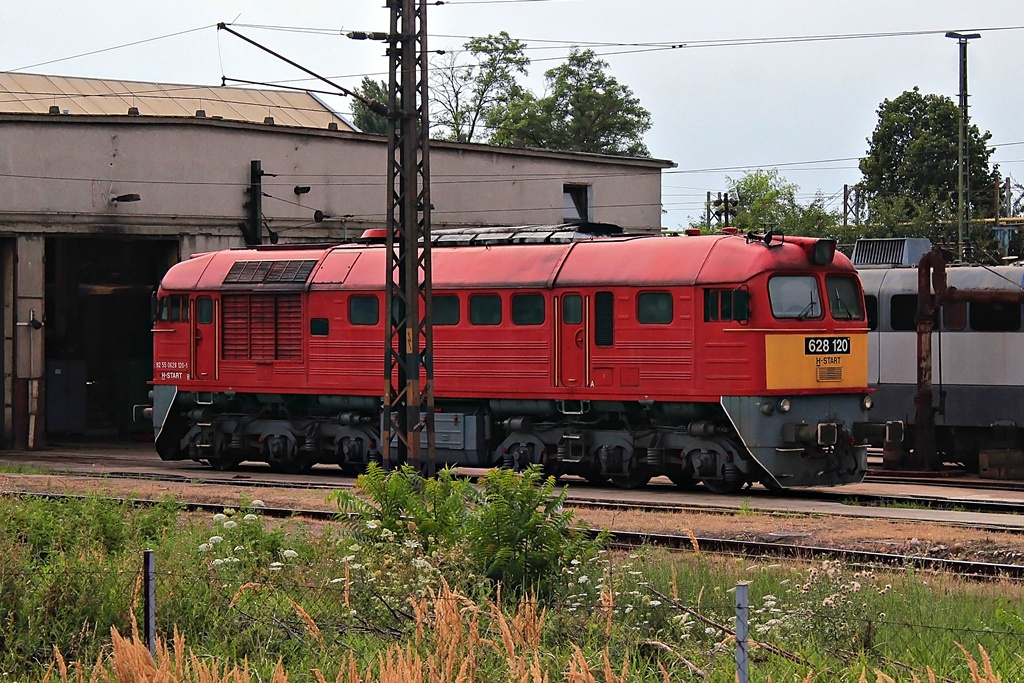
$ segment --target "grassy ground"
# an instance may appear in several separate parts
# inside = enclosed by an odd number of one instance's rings
[[[876,670],[897,680],[987,680],[1011,681],[1024,666],[1024,588],[1012,583],[973,583],[936,575],[878,572],[832,562],[780,564],[694,553],[674,554],[652,549],[620,554],[571,536],[559,502],[537,482],[512,478],[494,485],[490,494],[466,503],[456,485],[426,493],[382,478],[353,522],[313,528],[263,519],[256,501],[213,517],[186,516],[171,502],[151,509],[90,499],[62,502],[0,498],[0,673],[9,680],[30,681],[69,678],[106,672],[120,680],[283,680],[390,681],[627,681],[734,680],[734,586],[746,581],[751,596],[752,680],[884,680]],[[141,549],[155,548],[158,572],[156,591],[158,631],[168,644],[153,662],[133,634],[141,624]]]

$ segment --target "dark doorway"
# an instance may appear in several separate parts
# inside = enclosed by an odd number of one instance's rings
[[[79,435],[107,437],[150,434],[144,425],[132,423],[132,405],[146,403],[152,371],[151,294],[168,268],[177,261],[178,245],[177,240],[150,240],[120,236],[116,238],[60,237],[46,238],[46,423],[48,435]]]

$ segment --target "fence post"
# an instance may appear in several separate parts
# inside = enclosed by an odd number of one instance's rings
[[[749,602],[748,583],[738,583],[736,587],[736,625],[735,629],[736,637],[736,683],[749,683],[749,651],[748,634]]]
[[[144,550],[143,557],[144,617],[144,636],[151,656],[155,659],[156,654],[155,639],[155,555],[153,550]]]

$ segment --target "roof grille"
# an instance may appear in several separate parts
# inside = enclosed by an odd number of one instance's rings
[[[876,265],[900,265],[905,266],[916,265],[922,256],[931,250],[931,242],[926,238],[873,238],[857,240],[854,247],[852,261],[855,266]]]
[[[307,281],[317,262],[316,260],[253,260],[235,262],[225,277],[223,284],[303,284]]]

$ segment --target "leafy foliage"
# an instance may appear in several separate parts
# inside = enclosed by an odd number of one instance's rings
[[[494,144],[508,146],[529,146],[561,150],[631,156],[650,156],[641,136],[651,127],[651,113],[642,107],[630,88],[620,83],[607,73],[608,63],[598,58],[593,50],[572,49],[565,63],[545,72],[548,94],[538,97],[526,90],[507,102],[507,106],[492,111],[485,121],[494,131],[490,141]]]
[[[482,494],[467,481],[458,479],[451,470],[443,470],[436,479],[423,479],[409,465],[387,473],[374,464],[356,482],[357,495],[345,490],[332,494],[342,520],[359,538],[374,540],[385,530],[388,539],[404,544],[411,535],[426,553],[438,547],[457,554],[464,552],[472,562],[474,571],[519,593],[531,589],[543,592],[552,587],[563,567],[574,560],[593,555],[607,539],[591,540],[572,526],[573,514],[563,509],[566,491],[556,494],[554,479],[544,477],[541,467],[533,466],[521,473],[498,469],[489,471],[481,481]]]
[[[819,194],[806,206],[800,204],[797,199],[798,185],[787,181],[776,169],[766,170],[758,169],[737,179],[727,178],[730,195],[736,198],[738,211],[730,222],[743,231],[758,230],[777,230],[786,234],[834,237],[839,223],[839,216],[825,209],[823,197]]]
[[[381,135],[387,135],[387,119],[374,112],[364,103],[358,99],[352,98],[352,109],[354,117],[354,123],[362,132]],[[376,100],[383,103],[388,102],[388,86],[386,82],[373,79],[369,77],[364,77],[359,88],[355,89],[357,93],[369,100]]]
[[[556,577],[572,560],[591,556],[606,539],[593,542],[572,526],[574,519],[573,512],[562,509],[568,492],[564,489],[556,495],[554,477],[545,477],[540,466],[532,466],[520,474],[505,469],[491,469],[482,480],[483,498],[467,531],[470,554],[486,576],[516,589],[535,588],[544,591],[549,581]]]
[[[947,235],[953,218],[957,216],[959,108],[949,97],[923,93],[916,87],[892,100],[886,99],[878,109],[878,122],[869,142],[868,154],[859,162],[863,178],[858,186],[868,199],[873,222],[917,222],[932,225],[943,222]],[[970,216],[987,217],[992,215],[993,195],[998,173],[990,164],[989,131],[982,134],[976,125],[970,123],[966,129],[968,155],[967,160]],[[932,231],[931,237],[942,239],[941,231]]]
[[[464,44],[464,53],[449,53],[436,58],[431,71],[432,125],[440,127],[442,131],[438,138],[462,142],[478,142],[487,140],[489,134],[482,130],[485,121],[501,119],[501,113],[510,101],[516,100],[523,96],[524,90],[517,82],[517,76],[526,74],[530,60],[524,53],[526,45],[503,31],[498,34],[472,39]],[[468,55],[471,61],[467,64],[462,61],[462,55]]]
[[[371,463],[366,473],[357,478],[355,489],[361,496],[340,489],[329,498],[339,506],[339,517],[356,535],[365,537],[379,526],[366,527],[366,523],[371,521],[388,530],[400,541],[408,535],[414,535],[427,552],[435,542],[450,543],[462,533],[462,526],[466,519],[468,503],[478,497],[476,491],[468,481],[458,478],[452,469],[443,469],[436,478],[424,479],[409,464],[388,473],[375,463]]]

